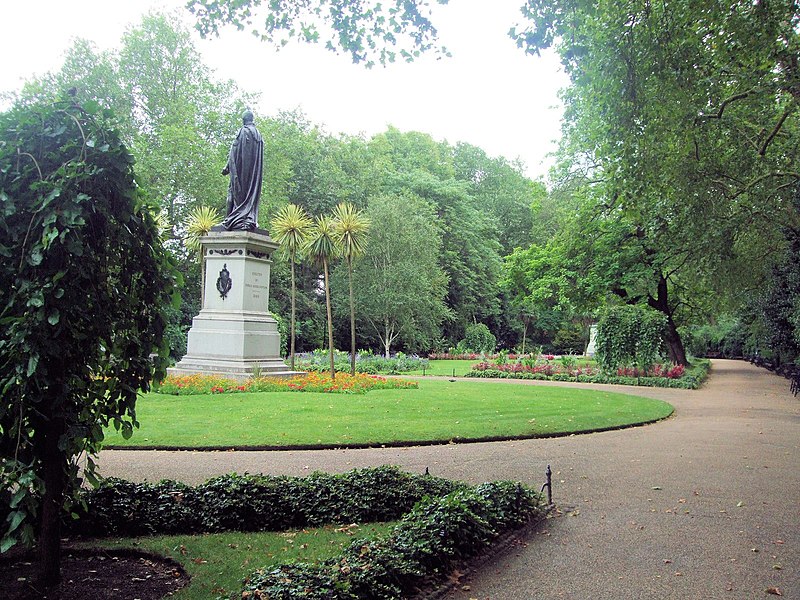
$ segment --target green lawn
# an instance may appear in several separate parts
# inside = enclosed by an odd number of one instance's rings
[[[343,527],[330,526],[293,532],[268,532],[250,533],[230,532],[215,534],[157,536],[137,538],[117,538],[94,540],[80,545],[87,547],[119,548],[134,548],[169,557],[180,563],[191,577],[191,583],[171,597],[180,600],[206,600],[220,596],[226,597],[235,592],[237,598],[243,579],[259,568],[276,565],[292,561],[317,562],[337,555],[357,537],[373,539],[388,534],[397,523],[374,523],[360,526],[354,525]]]
[[[461,377],[470,371],[472,366],[480,362],[480,360],[453,360],[445,359],[443,360],[429,360],[427,369],[413,371],[403,374],[412,375],[452,376]]]
[[[137,416],[142,426],[129,441],[113,430],[107,432],[106,444],[123,446],[198,447],[314,446],[378,445],[400,442],[467,440],[546,436],[604,429],[654,421],[669,416],[674,408],[665,402],[605,391],[493,382],[420,380],[419,389],[375,390],[363,395],[285,392],[176,396],[151,393],[137,401]]]

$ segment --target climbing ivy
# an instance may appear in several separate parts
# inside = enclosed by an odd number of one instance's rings
[[[81,483],[81,475],[94,481],[94,455],[103,437],[103,428],[111,424],[128,437],[136,425],[135,403],[139,390],[147,390],[153,377],[163,373],[168,349],[162,340],[166,321],[164,310],[175,293],[175,274],[159,240],[154,219],[135,182],[132,157],[109,124],[112,116],[94,103],[79,105],[71,98],[59,103],[20,104],[0,115],[0,361],[0,518],[7,517],[0,547],[3,552],[19,541],[31,544],[37,536],[41,561],[40,578],[48,585],[59,580],[60,514]],[[86,451],[89,456],[83,473],[79,472],[77,457]]]
[[[615,371],[618,367],[634,365],[643,369],[649,368],[659,357],[663,346],[663,338],[667,323],[666,315],[642,305],[624,305],[606,308],[602,313],[598,322],[596,345],[596,358],[604,372]]]

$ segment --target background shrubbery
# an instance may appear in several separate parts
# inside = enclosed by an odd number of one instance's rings
[[[368,351],[359,351],[356,360],[356,372],[368,374],[399,374],[427,368],[429,360],[413,355],[406,355],[401,352],[388,358]],[[297,369],[307,371],[315,371],[324,372],[330,369],[329,355],[327,350],[317,349],[312,352],[297,354],[295,364]],[[350,355],[346,352],[334,350],[334,367],[337,372],[350,372]]]

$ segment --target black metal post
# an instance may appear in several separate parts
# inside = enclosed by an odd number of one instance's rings
[[[551,467],[552,466],[548,465],[545,473],[546,477],[546,481],[539,492],[543,492],[546,487],[547,489],[547,502],[548,506],[552,505],[552,474]]]

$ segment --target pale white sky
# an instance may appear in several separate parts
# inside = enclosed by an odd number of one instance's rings
[[[545,156],[555,150],[560,133],[561,105],[556,92],[568,82],[554,55],[526,56],[505,33],[520,20],[521,0],[451,0],[447,6],[434,5],[433,23],[438,27],[441,41],[454,54],[452,58],[425,56],[411,64],[398,64],[370,69],[352,64],[346,55],[337,56],[322,47],[293,43],[279,51],[234,28],[223,29],[221,37],[202,41],[196,34],[196,42],[206,64],[215,69],[219,78],[236,80],[242,89],[262,92],[261,104],[255,108],[257,116],[275,115],[279,110],[300,108],[312,121],[331,133],[375,134],[392,125],[403,131],[421,131],[451,143],[463,141],[483,148],[489,155],[524,160],[529,177],[545,176],[552,161]],[[5,57],[0,70],[0,91],[18,90],[27,77],[58,69],[72,38],[81,37],[94,41],[102,49],[117,47],[123,31],[149,9],[172,10],[183,6],[183,0],[30,0],[26,1],[0,0],[0,56]],[[191,15],[185,12],[186,23],[191,24]]]

